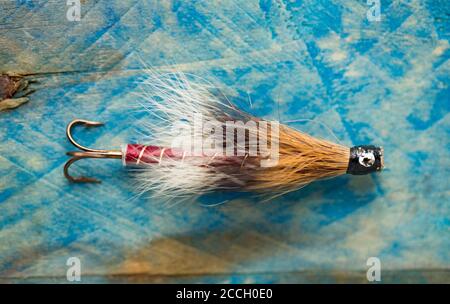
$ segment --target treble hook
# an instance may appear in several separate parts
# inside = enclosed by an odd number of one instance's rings
[[[72,128],[77,125],[83,125],[86,127],[94,127],[103,126],[103,123],[79,119],[75,119],[68,124],[66,130],[66,135],[69,140],[74,146],[78,148],[83,151],[75,151],[67,152],[66,155],[72,156],[66,163],[64,167],[64,175],[69,181],[77,183],[91,182],[92,183],[100,183],[101,181],[97,179],[89,177],[82,176],[78,177],[71,176],[69,173],[69,168],[72,164],[81,159],[90,158],[105,158],[118,159],[122,158],[122,152],[119,150],[109,150],[93,149],[83,146],[79,144],[73,139],[72,132]]]

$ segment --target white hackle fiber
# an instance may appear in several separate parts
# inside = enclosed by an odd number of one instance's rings
[[[174,127],[182,125],[192,127],[196,116],[201,115],[203,121],[218,121],[224,126],[225,121],[248,121],[254,118],[239,110],[223,95],[211,93],[216,88],[199,77],[179,72],[175,72],[162,74],[149,69],[141,83],[141,92],[137,94],[141,106],[148,114],[148,119],[138,127],[143,139],[140,143],[164,147],[172,147],[175,135],[180,140],[191,143],[191,134],[176,134]],[[216,190],[236,189],[242,187],[249,177],[248,172],[255,167],[250,163],[246,164],[246,169],[242,169],[241,163],[225,166],[217,166],[221,161],[214,155],[201,157],[187,157],[181,160],[166,158],[161,159],[158,164],[149,164],[136,170],[138,173],[136,177],[138,193],[142,194],[150,191],[152,196],[171,198],[177,198],[190,197]],[[245,150],[245,143],[243,146],[235,143],[238,151]],[[248,132],[257,133],[255,129]],[[199,134],[204,138],[206,134]],[[244,163],[246,157],[242,157]]]

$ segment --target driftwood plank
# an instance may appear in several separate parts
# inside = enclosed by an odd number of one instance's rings
[[[12,111],[0,112],[0,282],[66,282],[66,260],[77,256],[82,262],[82,282],[345,282],[365,282],[366,260],[373,256],[380,258],[386,281],[449,282],[449,182],[449,82],[448,1],[383,1],[381,22],[368,22],[366,14],[369,7],[362,1],[194,1],[82,1],[80,22],[67,21],[65,1],[0,1],[0,72],[26,73],[25,78],[38,81],[28,103]],[[79,172],[93,172],[104,181],[99,185],[69,185],[62,175],[65,152],[72,149],[65,137],[65,126],[73,117],[107,121],[106,127],[95,130],[80,130],[77,134],[86,144],[96,147],[115,147],[134,138],[134,124],[139,124],[145,119],[134,112],[136,84],[145,65],[162,70],[181,70],[197,74],[211,81],[253,114],[284,121],[298,119],[315,120],[311,123],[293,125],[316,135],[334,139],[320,123],[325,123],[343,143],[349,145],[369,142],[385,146],[387,169],[382,175],[324,181],[266,203],[245,197],[212,208],[201,205],[223,201],[226,197],[214,197],[169,208],[153,198],[134,199],[129,174],[115,161],[86,161],[78,167]]]

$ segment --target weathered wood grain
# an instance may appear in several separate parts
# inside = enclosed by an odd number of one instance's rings
[[[12,111],[0,113],[0,282],[66,282],[66,258],[74,256],[82,260],[82,282],[365,282],[366,259],[372,256],[380,257],[387,282],[449,282],[449,215],[450,122],[449,109],[449,1],[382,1],[382,21],[367,22],[365,1],[142,1],[83,1],[81,22],[67,21],[65,1],[18,1],[0,0],[0,72],[26,73],[28,79],[38,80],[28,103]],[[387,170],[380,175],[341,178],[317,183],[267,203],[248,197],[235,198],[210,196],[200,201],[169,207],[151,198],[134,199],[128,173],[115,161],[87,161],[76,168],[81,172],[91,172],[104,181],[99,185],[70,185],[61,174],[66,151],[74,149],[65,138],[65,126],[73,117],[106,121],[106,126],[96,130],[81,130],[76,134],[85,144],[96,147],[115,147],[134,138],[133,124],[139,124],[142,118],[133,111],[137,82],[143,71],[143,63],[161,70],[177,69],[197,74],[211,81],[247,110],[257,115],[281,120],[310,119],[311,123],[292,125],[319,136],[334,139],[320,123],[325,123],[344,144],[374,143],[385,146]],[[212,207],[203,206],[230,199],[228,203]],[[250,99],[253,106],[240,101]]]

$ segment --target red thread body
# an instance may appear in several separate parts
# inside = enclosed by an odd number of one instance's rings
[[[127,144],[123,149],[123,164],[126,166],[140,166],[148,164],[158,164],[168,159],[173,160],[178,160],[182,161],[185,159],[200,166],[218,167],[223,166],[237,166],[242,167],[247,160],[247,156],[225,156],[218,154],[209,156],[202,153],[198,156],[194,155],[190,152],[188,152],[178,149],[158,147],[160,146],[136,144]],[[249,165],[253,167],[256,165],[254,163]]]
[[[164,148],[156,146],[149,145],[149,146],[138,144],[127,144],[125,148],[124,159],[124,164],[128,166],[132,166],[146,164],[152,164],[159,163],[163,158],[180,159],[183,157],[183,153],[170,148]]]

